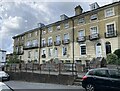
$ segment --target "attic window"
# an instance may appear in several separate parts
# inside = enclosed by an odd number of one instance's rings
[[[46,30],[44,30],[43,29],[42,34],[46,34]]]
[[[93,14],[95,15],[91,15],[91,22],[93,20],[97,20],[97,14]]]
[[[65,29],[69,28],[69,23],[67,21],[64,25]]]
[[[80,24],[85,23],[85,19],[83,18],[79,18],[78,20],[78,24]]]
[[[60,30],[60,25],[57,25],[56,29],[59,30]]]

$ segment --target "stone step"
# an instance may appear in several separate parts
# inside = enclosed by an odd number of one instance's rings
[[[80,86],[82,85],[82,77],[77,77],[74,81],[73,85]]]
[[[77,78],[73,81],[76,82],[81,82],[82,78]]]

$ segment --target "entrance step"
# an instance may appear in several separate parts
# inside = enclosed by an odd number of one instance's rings
[[[82,77],[79,77],[75,78],[75,79],[73,83],[73,85],[80,86],[82,85]]]

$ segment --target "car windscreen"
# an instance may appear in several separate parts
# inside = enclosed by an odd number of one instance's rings
[[[112,78],[116,78],[120,79],[120,71],[116,70],[109,70],[110,76]]]

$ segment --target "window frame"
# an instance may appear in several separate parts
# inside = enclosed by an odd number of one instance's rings
[[[87,53],[87,48],[86,44],[80,44],[80,51],[80,55],[86,55]],[[83,46],[85,46],[85,53],[82,53],[82,49],[81,48]]]
[[[28,58],[31,58],[31,51],[28,51]]]
[[[51,57],[53,56],[53,48],[48,48],[48,56]]]
[[[69,33],[64,33],[64,38],[63,36],[64,40],[65,40],[70,39]],[[65,35],[68,35],[67,39],[65,37]]]
[[[44,38],[42,38],[41,45],[47,44],[46,43],[46,39]],[[43,41],[44,39],[44,43]]]
[[[64,28],[67,29],[70,27],[69,22],[65,22],[64,24]]]
[[[78,24],[85,24],[85,18],[83,17],[78,19]],[[80,21],[81,21],[81,22],[80,23]]]
[[[52,43],[53,43],[53,41],[52,37],[48,37],[48,45]]]
[[[96,26],[92,26],[90,28],[90,32],[91,36],[93,34],[99,33],[97,24]],[[95,28],[96,27],[97,30],[96,31],[96,33],[92,33],[91,31],[95,31],[96,30],[92,30],[92,28]]]
[[[105,28],[106,26],[106,33],[109,34],[108,31],[108,30],[107,26],[110,25],[114,24],[114,30],[113,30],[115,33],[116,29],[116,25],[115,21],[109,23],[106,23]]]
[[[84,37],[85,35],[85,29],[80,29],[78,32],[78,37]],[[80,32],[83,32],[83,36],[80,36]]]
[[[67,46],[64,46],[62,47],[62,56],[68,56],[67,55],[67,51],[68,51]],[[64,50],[65,50],[66,54],[66,55],[64,55],[63,51],[64,53]],[[64,48],[66,48],[66,51],[65,49],[63,49]]]
[[[53,31],[53,27],[52,26],[47,28],[48,32],[49,33]]]
[[[56,30],[59,31],[61,27],[60,24],[56,26]]]
[[[98,20],[98,14],[92,14],[90,17],[90,21],[93,21]]]
[[[104,10],[105,18],[110,17],[115,15],[115,12],[114,7],[109,7],[111,8],[108,8]],[[110,10],[108,9],[112,9],[112,13],[113,11],[112,15],[107,15],[107,10]]]

